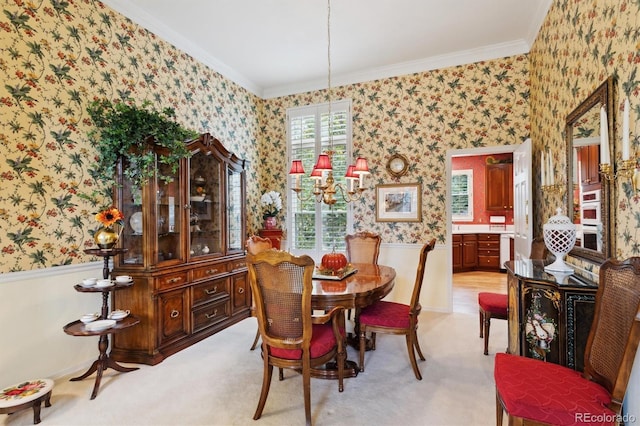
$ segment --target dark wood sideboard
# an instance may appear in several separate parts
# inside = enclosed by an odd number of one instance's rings
[[[597,283],[574,275],[554,275],[544,270],[544,262],[540,260],[518,260],[507,262],[509,307],[508,320],[508,352],[559,364],[580,371],[584,369],[584,352],[594,313]]]

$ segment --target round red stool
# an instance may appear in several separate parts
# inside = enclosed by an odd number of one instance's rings
[[[54,382],[49,379],[39,379],[24,382],[8,387],[0,391],[0,414],[12,414],[23,409],[32,407],[34,412],[34,425],[41,422],[40,416],[41,404],[44,400],[46,408],[51,406],[50,399]]]
[[[484,354],[488,356],[488,343],[490,327],[490,322],[491,318],[502,319],[506,321],[508,313],[508,298],[506,294],[493,293],[489,292],[480,292],[478,295],[480,327],[480,338],[484,337]]]

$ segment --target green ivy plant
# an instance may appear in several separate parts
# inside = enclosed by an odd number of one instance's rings
[[[152,108],[151,103],[147,100],[137,107],[132,100],[113,103],[105,99],[92,101],[86,109],[95,127],[87,135],[97,151],[97,161],[90,168],[90,172],[95,179],[110,188],[115,184],[115,174],[119,159],[123,158],[128,165],[123,171],[124,176],[131,182],[134,187],[140,188],[156,177],[168,183],[173,179],[171,175],[163,175],[156,168],[156,156],[159,163],[168,165],[171,173],[175,175],[181,159],[190,157],[191,153],[186,149],[186,141],[197,137],[197,133],[184,127],[175,121],[175,111],[169,107],[159,111]]]

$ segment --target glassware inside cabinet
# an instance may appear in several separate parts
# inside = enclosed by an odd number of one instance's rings
[[[190,169],[189,173],[190,183],[189,195],[190,201],[189,227],[190,235],[190,257],[204,256],[222,253],[221,217],[221,161],[213,155],[198,151],[190,159]]]
[[[157,249],[157,262],[170,261],[177,259],[182,260],[183,249],[182,248],[183,240],[181,236],[182,230],[182,215],[183,209],[180,208],[180,181],[179,176],[170,174],[170,166],[161,164],[159,166],[162,175],[169,176],[173,176],[173,180],[169,181],[158,179],[156,193],[156,213],[155,217],[156,223]]]

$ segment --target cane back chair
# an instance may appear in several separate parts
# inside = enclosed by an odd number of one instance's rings
[[[305,414],[307,426],[311,424],[310,394],[311,369],[335,360],[338,370],[338,391],[343,392],[344,365],[346,358],[344,322],[344,308],[337,307],[323,315],[313,316],[311,307],[312,277],[315,265],[312,259],[305,255],[297,257],[283,251],[267,250],[254,255],[248,254],[247,259],[249,279],[254,298],[255,310],[262,342],[262,355],[264,363],[263,383],[259,402],[254,417],[255,421],[261,417],[267,398],[274,367],[292,369],[302,374]]]

